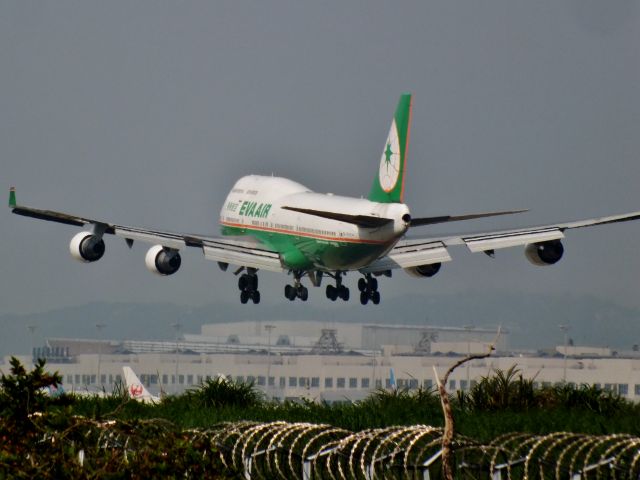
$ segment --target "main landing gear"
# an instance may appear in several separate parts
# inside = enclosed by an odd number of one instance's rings
[[[336,285],[327,285],[326,290],[326,297],[332,301],[336,301],[337,298],[340,298],[345,301],[348,301],[350,297],[350,292],[348,288],[342,284],[342,272],[337,272],[334,278],[336,279]]]
[[[260,303],[260,293],[258,290],[258,278],[255,269],[247,269],[247,273],[241,275],[238,280],[238,286],[240,290],[240,299],[242,304],[246,304],[251,299],[255,305],[256,304]]]
[[[365,275],[365,277],[358,280],[358,288],[360,292],[360,301],[362,305],[366,305],[370,299],[374,305],[380,304],[380,294],[378,291],[378,281],[370,273]]]
[[[300,281],[301,277],[301,273],[294,272],[294,285],[286,284],[284,291],[285,298],[289,299],[291,301],[295,300],[296,298],[300,298],[303,302],[308,300],[308,289],[302,285]]]

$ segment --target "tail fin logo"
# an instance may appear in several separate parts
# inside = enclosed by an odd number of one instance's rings
[[[142,385],[138,384],[132,384],[129,389],[131,397],[136,398],[136,397],[140,397],[143,393],[143,389]]]
[[[396,123],[394,118],[391,126],[380,162],[379,173],[379,184],[383,191],[387,193],[391,192],[395,187],[398,181],[401,167],[400,148]]]

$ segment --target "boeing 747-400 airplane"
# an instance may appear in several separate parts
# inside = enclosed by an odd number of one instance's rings
[[[413,239],[405,238],[408,229],[440,223],[517,213],[523,210],[418,218],[413,218],[407,205],[403,203],[411,114],[411,94],[403,94],[400,98],[384,147],[372,187],[366,199],[316,193],[301,184],[285,178],[251,175],[240,178],[229,193],[219,215],[222,237],[212,237],[127,226],[64,213],[21,206],[16,203],[15,188],[10,191],[9,206],[15,214],[81,227],[70,243],[70,254],[79,261],[88,263],[98,261],[105,253],[104,235],[123,237],[130,247],[135,240],[153,244],[146,254],[145,263],[151,272],[161,275],[172,275],[181,267],[181,249],[192,248],[202,250],[205,259],[216,261],[223,271],[235,264],[241,303],[260,303],[257,274],[261,270],[284,272],[292,276],[293,282],[284,287],[284,296],[290,300],[308,300],[308,290],[301,282],[306,277],[313,286],[320,287],[324,276],[334,280],[326,286],[326,297],[333,301],[350,299],[349,289],[343,284],[343,276],[350,271],[363,275],[357,282],[361,304],[380,303],[377,276],[391,276],[391,270],[402,269],[414,277],[433,277],[440,269],[442,263],[450,261],[449,248],[458,245],[492,256],[497,249],[523,245],[528,261],[539,266],[554,264],[560,260],[564,250],[561,240],[568,229],[640,219],[640,212],[527,228],[460,235]]]

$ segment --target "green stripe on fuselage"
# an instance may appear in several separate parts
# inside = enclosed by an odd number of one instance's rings
[[[306,236],[261,230],[248,227],[237,227],[223,226],[221,231],[223,235],[231,236],[248,235],[257,239],[267,247],[279,253],[282,257],[286,267],[298,270],[314,270],[320,268],[324,268],[328,270],[346,270],[360,268],[376,259],[387,249],[387,245],[335,241]]]

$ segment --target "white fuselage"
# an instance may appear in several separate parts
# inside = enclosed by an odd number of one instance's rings
[[[292,267],[327,269],[354,269],[361,268],[387,252],[407,230],[406,216],[410,214],[408,206],[398,203],[377,203],[364,199],[317,193],[298,183],[284,178],[250,175],[238,180],[228,195],[221,210],[219,220],[225,234],[251,235],[282,253],[286,263],[290,263]],[[378,228],[364,228],[350,223],[283,209],[287,207],[392,219],[390,223]],[[312,266],[302,267],[302,261],[291,252],[292,248],[303,253]],[[287,254],[295,261],[287,262]]]

